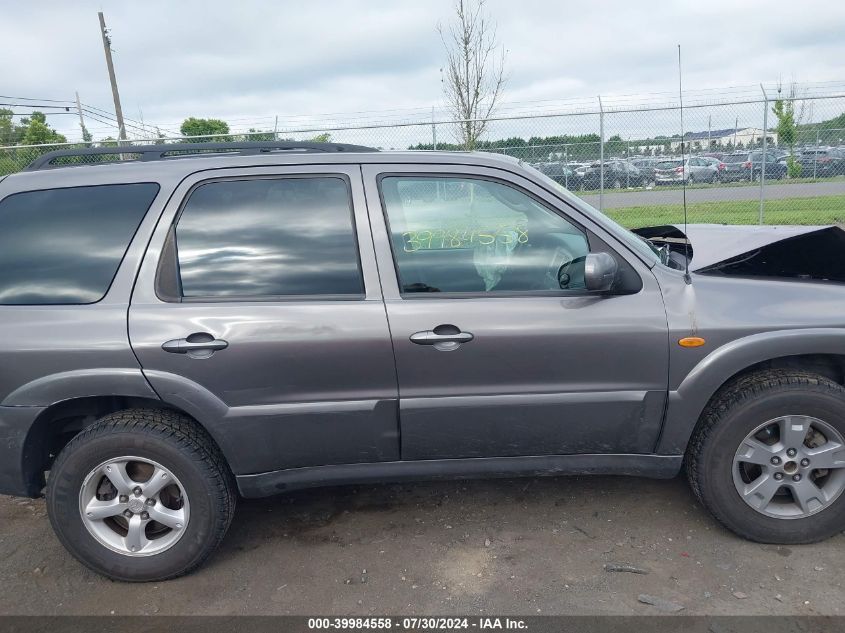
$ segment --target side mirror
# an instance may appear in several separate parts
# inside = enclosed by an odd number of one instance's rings
[[[610,290],[616,280],[618,269],[618,264],[615,258],[607,252],[599,252],[597,253],[590,253],[586,256],[584,268],[584,278],[586,289],[593,292],[606,292]]]

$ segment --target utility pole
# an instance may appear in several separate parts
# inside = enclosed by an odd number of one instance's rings
[[[599,94],[598,99],[600,111],[600,116],[599,120],[600,126],[600,150],[599,154],[600,164],[600,169],[599,210],[603,211],[604,176],[605,175],[604,166],[604,113],[602,100]]]
[[[759,224],[762,225],[764,221],[764,203],[765,183],[767,163],[768,103],[768,96],[761,82],[760,86],[764,97],[763,135],[762,144],[760,183],[759,210]],[[753,162],[752,164],[752,178],[753,176]]]
[[[76,92],[75,95],[76,101],[76,105],[78,113],[81,131],[83,141],[88,142],[88,132],[85,126],[81,106],[81,104],[78,92]]]
[[[109,76],[114,103],[116,116],[118,124],[118,133],[119,143],[126,140],[126,132],[120,100],[112,58],[111,51],[111,41],[105,24],[103,12],[98,12],[101,33]]]

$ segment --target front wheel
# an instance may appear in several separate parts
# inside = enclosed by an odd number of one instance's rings
[[[59,539],[69,552],[91,569],[114,579],[126,581],[158,581],[182,575],[200,565],[219,545],[232,519],[236,498],[233,478],[218,449],[209,436],[189,419],[174,412],[148,409],[134,409],[107,415],[75,437],[60,453],[51,470],[47,490],[47,508],[52,525]]]
[[[788,544],[810,543],[825,539],[845,529],[845,420],[845,388],[824,377],[795,370],[772,370],[751,374],[737,381],[717,395],[704,413],[689,445],[687,456],[687,472],[691,487],[702,504],[724,525],[741,536],[757,542]]]

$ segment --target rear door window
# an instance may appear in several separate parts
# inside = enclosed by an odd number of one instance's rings
[[[160,187],[155,183],[138,183],[49,189],[12,194],[0,201],[0,305],[85,304],[95,303],[105,296],[130,243]]]
[[[201,184],[190,194],[178,220],[175,234],[182,296],[186,298],[244,299],[301,296],[338,296],[361,297],[364,291],[352,214],[351,197],[347,181],[340,176],[304,176],[218,181]]]

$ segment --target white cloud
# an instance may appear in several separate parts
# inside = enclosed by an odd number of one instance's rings
[[[78,2],[13,3],[5,6],[0,24],[0,57],[3,61],[2,92],[12,95],[71,100],[78,89],[84,102],[112,111],[96,13],[102,7],[111,31],[125,115],[175,130],[186,116],[213,116],[228,120],[236,130],[251,126],[272,127],[276,115],[289,124],[313,123],[315,114],[344,113],[330,118],[347,121],[363,116],[353,113],[392,110],[430,107],[441,103],[439,68],[443,58],[436,23],[451,17],[451,1],[328,0],[317,2],[200,1],[182,2],[104,3],[85,0]],[[676,43],[683,44],[686,89],[770,83],[781,77],[809,81],[844,80],[841,60],[845,58],[845,4],[808,0],[798,4],[767,0],[680,2],[489,0],[488,9],[498,22],[498,38],[508,50],[509,82],[505,99],[516,102],[673,91],[676,85]],[[70,136],[79,136],[73,116],[53,116],[51,122]],[[111,133],[103,123],[88,121],[98,137]],[[397,144],[408,135],[396,133]]]

